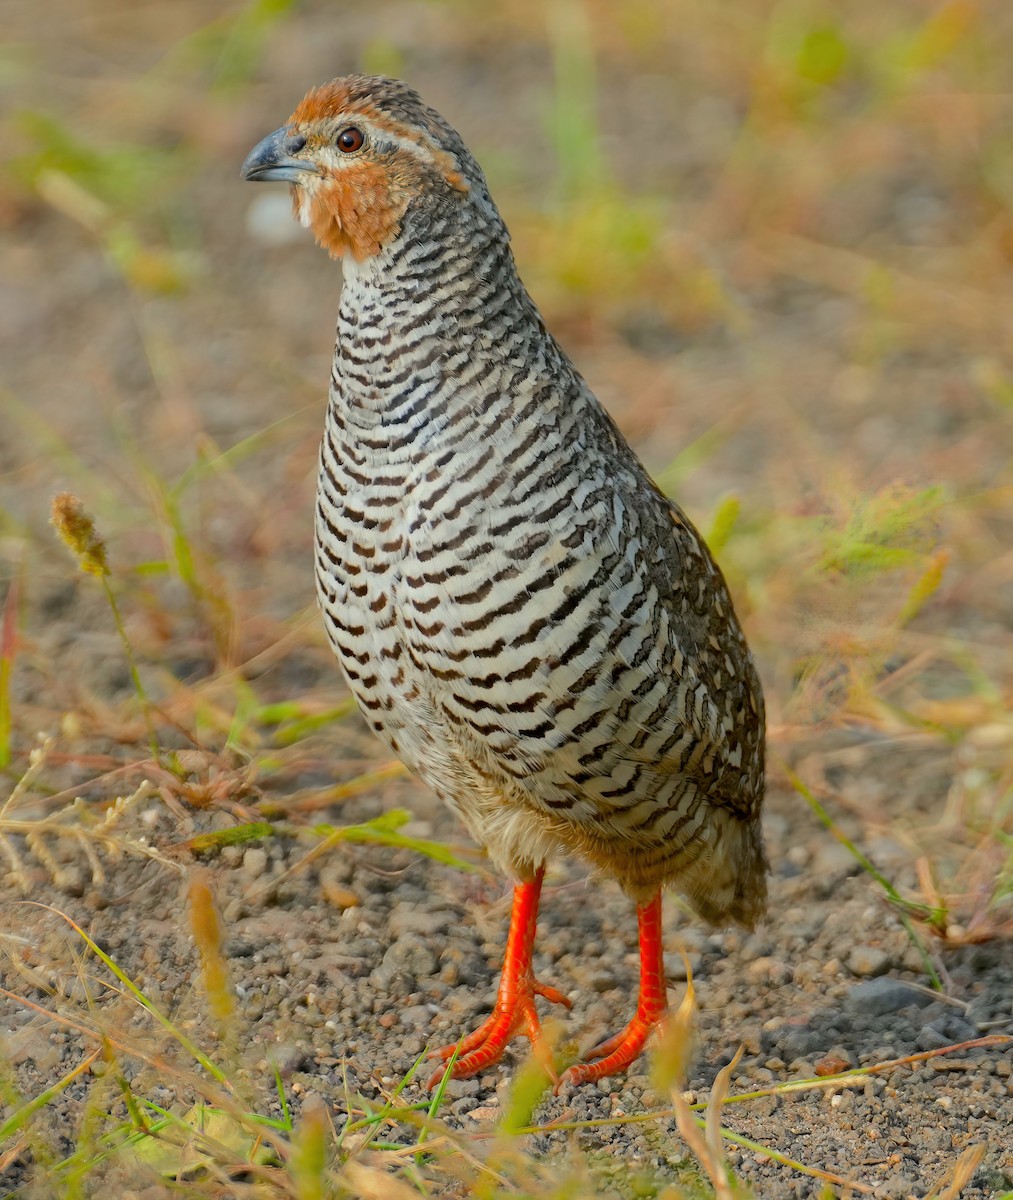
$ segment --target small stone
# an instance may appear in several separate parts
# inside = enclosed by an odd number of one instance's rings
[[[419,1028],[427,1027],[432,1021],[434,1014],[428,1005],[421,1004],[408,1006],[400,1010],[400,1018],[403,1025]]]
[[[881,948],[865,945],[860,945],[852,949],[847,960],[847,966],[855,975],[867,977],[877,977],[886,973],[890,966],[890,957]]]
[[[923,1007],[932,1002],[930,996],[902,981],[883,976],[860,983],[851,988],[844,1000],[844,1006],[847,1011],[870,1016],[877,1016],[897,1011],[911,1005]]]
[[[816,1062],[815,1067],[815,1075],[823,1077],[838,1074],[850,1068],[851,1062],[841,1054],[832,1051]]]
[[[450,1079],[446,1085],[445,1094],[452,1099],[457,1099],[465,1097],[477,1097],[480,1090],[479,1080],[473,1078],[466,1079]]]
[[[83,865],[77,864],[72,864],[61,869],[54,880],[57,886],[69,895],[79,897],[84,895],[89,879]]]
[[[262,876],[267,869],[268,858],[266,850],[259,846],[250,847],[244,852],[242,863],[244,872],[250,879],[256,879]]]
[[[919,1049],[926,1051],[971,1040],[978,1036],[977,1029],[957,1013],[945,1015],[926,1024],[917,1036],[916,1043]]]
[[[882,1197],[886,1200],[907,1200],[918,1186],[918,1182],[906,1175],[900,1173],[896,1173],[875,1187],[874,1193],[875,1197]]]
[[[745,941],[740,951],[740,955],[744,961],[750,961],[771,955],[775,945],[770,937],[762,933],[752,933]]]
[[[792,977],[791,968],[781,960],[766,956],[760,956],[746,966],[746,974],[751,979],[763,982],[768,982],[776,986],[787,983]]]
[[[320,885],[324,896],[330,904],[342,912],[361,905],[360,897],[349,888],[334,873],[324,870],[320,876]]]
[[[599,993],[607,992],[617,986],[617,978],[611,970],[603,967],[599,967],[590,971],[587,977],[587,986],[592,990]]]
[[[459,919],[449,912],[445,911],[428,912],[406,907],[399,907],[392,912],[388,921],[389,929],[396,940],[405,934],[416,934],[426,936],[445,935],[459,925]]]
[[[823,844],[815,856],[814,869],[818,875],[835,877],[839,879],[847,875],[856,874],[861,868],[854,855],[841,843],[836,841]]]
[[[385,969],[386,976],[391,977],[397,972],[401,972],[417,980],[425,980],[437,973],[437,959],[431,948],[420,937],[407,935],[391,945],[384,954],[381,967]],[[379,986],[387,986],[389,978],[377,981]],[[372,974],[383,973],[379,969]]]
[[[788,1061],[809,1056],[822,1049],[825,1042],[825,1037],[820,1031],[806,1026],[785,1029],[778,1040],[778,1047],[783,1055]]]

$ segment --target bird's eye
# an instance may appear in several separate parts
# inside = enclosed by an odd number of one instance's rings
[[[351,127],[343,130],[337,137],[337,145],[340,150],[345,153],[351,153],[360,149],[364,142],[364,134],[357,128]]]

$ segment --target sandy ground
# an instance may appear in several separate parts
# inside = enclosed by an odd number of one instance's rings
[[[179,251],[188,282],[168,295],[129,284],[71,196],[0,190],[0,320],[6,435],[0,438],[2,584],[20,579],[13,767],[20,773],[39,734],[55,738],[38,780],[6,816],[35,820],[79,794],[85,820],[150,776],[157,790],[119,819],[116,837],[147,840],[168,862],[99,849],[96,865],[71,836],[15,837],[0,896],[2,1042],[23,1096],[35,1096],[74,1065],[91,1043],[47,1014],[77,1015],[191,1068],[135,1005],[109,992],[110,981],[56,912],[24,905],[34,899],[72,916],[197,1042],[218,1045],[201,992],[185,897],[194,871],[205,870],[223,916],[239,1033],[262,1111],[271,1111],[275,1064],[296,1107],[319,1095],[341,1123],[347,1089],[374,1100],[395,1086],[426,1046],[451,1040],[489,1010],[507,921],[508,883],[488,872],[445,812],[410,780],[387,780],[312,815],[291,802],[385,763],[356,716],[326,725],[293,748],[277,747],[270,722],[241,727],[238,752],[224,750],[243,680],[262,704],[297,700],[306,714],[324,713],[346,697],[313,618],[309,563],[313,471],[340,279],[338,269],[235,181],[245,150],[286,115],[306,85],[358,64],[374,31],[366,15],[345,14],[337,47],[330,8],[311,5],[273,32],[257,82],[234,99],[136,79],[199,20],[183,3],[166,13],[95,9],[45,54],[46,72],[19,80],[19,99],[143,145],[180,144],[199,166],[175,181],[171,231],[139,223],[140,234]],[[786,764],[832,799],[833,818],[905,895],[923,895],[918,857],[963,888],[955,924],[978,912],[996,859],[971,855],[958,818],[1008,763],[1008,729],[982,716],[986,736],[958,741],[876,709],[838,721],[836,687],[869,612],[901,606],[889,580],[823,592],[790,540],[762,533],[772,511],[801,519],[894,482],[973,495],[999,480],[1006,453],[988,390],[1007,310],[985,249],[972,260],[983,275],[941,293],[950,243],[989,215],[961,184],[959,140],[929,146],[882,121],[839,170],[810,156],[792,203],[777,191],[778,172],[796,170],[787,134],[766,176],[732,149],[737,76],[719,54],[626,79],[629,58],[602,46],[601,91],[610,167],[630,188],[673,197],[662,269],[684,271],[649,295],[566,296],[538,267],[541,226],[529,210],[553,158],[542,134],[549,52],[516,21],[468,36],[446,6],[384,4],[406,74],[461,127],[497,179],[522,263],[556,331],[655,472],[697,439],[713,438],[701,467],[677,471],[680,500],[703,521],[730,490],[742,497],[746,532],[728,561],[768,692],[774,767],[765,823],[772,867],[770,920],[754,935],[705,930],[667,905],[673,1000],[681,994],[685,947],[698,988],[698,1040],[687,1085],[700,1100],[741,1043],[733,1092],[810,1076],[828,1062],[860,1066],[1013,1033],[1013,944],[982,926],[926,941],[941,994],[880,889],[788,786]],[[896,1197],[923,1196],[970,1145],[987,1152],[961,1196],[977,1200],[1013,1189],[1013,1048],[1000,1041],[900,1065],[853,1086],[758,1098],[727,1109],[726,1124],[764,1146]],[[559,862],[546,880],[537,971],[574,999],[561,1024],[564,1045],[587,1048],[629,1019],[637,986],[634,912],[614,885]],[[884,671],[899,670],[955,637],[1000,677],[1008,667],[1011,590],[1000,511],[938,515],[952,557],[945,586],[907,642],[887,648]],[[122,649],[94,580],[80,577],[47,528],[49,496],[66,486],[80,494],[107,536],[121,608],[151,696],[172,719],[159,725],[163,746],[182,750],[190,774],[170,787],[150,766]],[[351,824],[403,806],[414,815],[403,831],[453,846],[479,869],[468,874],[401,849],[343,844],[305,865],[308,841],[281,836],[196,856],[187,839],[243,822],[268,808],[274,818]],[[663,1180],[675,1177],[686,1151],[666,1120],[586,1128],[579,1145]],[[608,1118],[666,1106],[643,1072],[548,1099],[536,1120]],[[446,1121],[471,1133],[492,1127],[516,1057],[484,1076],[449,1085]],[[138,565],[168,557],[167,489],[189,469],[197,478],[177,495],[204,593]],[[821,1185],[756,1152],[730,1147],[731,1162],[765,1196],[817,1196]],[[94,1082],[85,1076],[54,1100],[42,1124],[57,1156],[72,1148]],[[851,252],[922,262],[927,283],[912,273],[889,300],[856,277]],[[167,1107],[191,1102],[177,1076],[131,1057],[134,1087]],[[926,693],[963,702],[956,668],[936,662]],[[694,308],[704,263],[728,291],[722,308]],[[14,36],[43,44],[33,5],[19,7]],[[807,682],[799,664],[829,648],[840,655]],[[565,1149],[569,1132],[534,1136],[538,1153]],[[0,1194],[25,1180],[20,1158],[0,1176]],[[226,461],[215,456],[261,430],[263,437]],[[814,238],[843,248],[809,257]]]
[[[224,950],[239,999],[237,1023],[246,1060],[259,1080],[261,1111],[278,1115],[269,1066],[278,1065],[296,1108],[311,1094],[322,1097],[341,1123],[348,1089],[376,1102],[402,1078],[425,1047],[453,1039],[483,1016],[492,1001],[509,900],[501,881],[485,873],[465,874],[405,851],[344,845],[314,864],[299,866],[307,848],[278,838],[262,846],[232,846],[203,859],[228,930]],[[1008,942],[972,946],[938,956],[946,993],[934,996],[906,934],[849,854],[829,842],[795,799],[774,791],[766,825],[773,865],[771,918],[757,933],[706,932],[669,907],[667,926],[673,1000],[681,994],[679,946],[686,948],[698,991],[698,1039],[687,1086],[705,1100],[716,1072],[744,1044],[732,1091],[751,1091],[787,1079],[811,1078],[823,1060],[836,1059],[836,1069],[877,1063],[997,1034],[1013,1035],[1013,960]],[[921,1196],[968,1145],[987,1145],[987,1156],[962,1196],[1001,1195],[1013,1173],[1013,1042],[952,1052],[884,1072],[853,1086],[756,1099],[727,1110],[725,1125],[779,1152],[896,1197]],[[68,873],[60,887],[29,852],[24,856],[30,891],[73,918],[198,1044],[218,1045],[202,996],[182,877],[170,866],[126,857],[96,884],[74,848],[53,851]],[[587,1048],[629,1018],[636,989],[635,927],[631,908],[612,883],[589,881],[574,864],[561,864],[549,876],[538,940],[537,973],[570,994],[574,1008],[561,1017],[564,1045]],[[17,973],[6,973],[6,986],[44,1008],[71,1014],[89,997],[88,1023],[189,1066],[135,1004],[112,997],[97,980],[111,977],[93,962],[82,967],[80,943],[52,911],[14,906],[15,889],[4,889],[5,929],[17,936]],[[25,1094],[35,1094],[78,1062],[89,1043],[29,1008],[4,1002],[4,1041]],[[667,1106],[651,1087],[645,1066],[628,1076],[565,1092],[538,1108],[536,1120],[608,1118]],[[581,1146],[621,1153],[624,1162],[658,1179],[673,1178],[685,1155],[670,1119],[646,1127],[620,1124],[581,1133]],[[173,846],[194,832],[228,827],[237,817],[220,811],[188,812],[182,822],[159,800],[142,802],[120,832],[148,840],[192,872],[195,858]],[[401,783],[345,803],[331,815],[340,823],[369,819],[395,803],[409,803],[416,816],[403,832],[456,843],[448,815],[415,785]],[[452,1127],[478,1131],[495,1121],[516,1060],[478,1078],[450,1083],[444,1116]],[[766,1195],[818,1195],[818,1185],[762,1155],[731,1147],[731,1162]],[[67,1151],[89,1083],[70,1085],[46,1122],[56,1147]],[[191,1102],[180,1081],[135,1061],[133,1087],[166,1107]],[[559,1131],[532,1138],[538,1152],[565,1148],[571,1135]],[[385,1132],[385,1140],[411,1142],[416,1132],[405,1125]],[[858,743],[850,760],[867,764],[879,748]],[[877,845],[878,862],[891,864],[890,845]],[[405,1097],[423,1095],[413,1082]]]

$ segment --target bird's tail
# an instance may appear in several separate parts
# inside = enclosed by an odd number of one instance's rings
[[[745,821],[729,812],[719,810],[725,818],[718,827],[712,853],[701,860],[699,869],[691,881],[677,880],[676,887],[681,890],[685,889],[687,897],[693,907],[704,920],[713,925],[727,925],[730,921],[751,929],[764,917],[767,904],[767,874],[769,870],[760,824],[757,820]]]

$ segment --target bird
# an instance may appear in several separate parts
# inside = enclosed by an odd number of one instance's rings
[[[768,866],[760,823],[764,786],[764,705],[761,684],[721,570],[687,515],[661,491],[547,327],[519,277],[508,234],[481,168],[453,127],[406,83],[382,76],[346,75],[309,90],[285,124],[256,144],[241,167],[244,180],[288,182],[296,219],[341,266],[342,286],[319,466],[315,516],[315,578],[327,638],[366,722],[396,756],[446,803],[514,886],[510,922],[494,1011],[477,1029],[432,1053],[456,1078],[472,1077],[499,1061],[515,1036],[525,1035],[559,1090],[626,1070],[668,1015],[661,896],[670,885],[706,923],[754,926],[765,912]],[[538,997],[570,1007],[569,998],[533,973],[534,942],[546,862],[560,853],[578,856],[600,878],[613,878],[636,908],[641,959],[637,1007],[627,1025],[558,1075],[536,1005]]]

